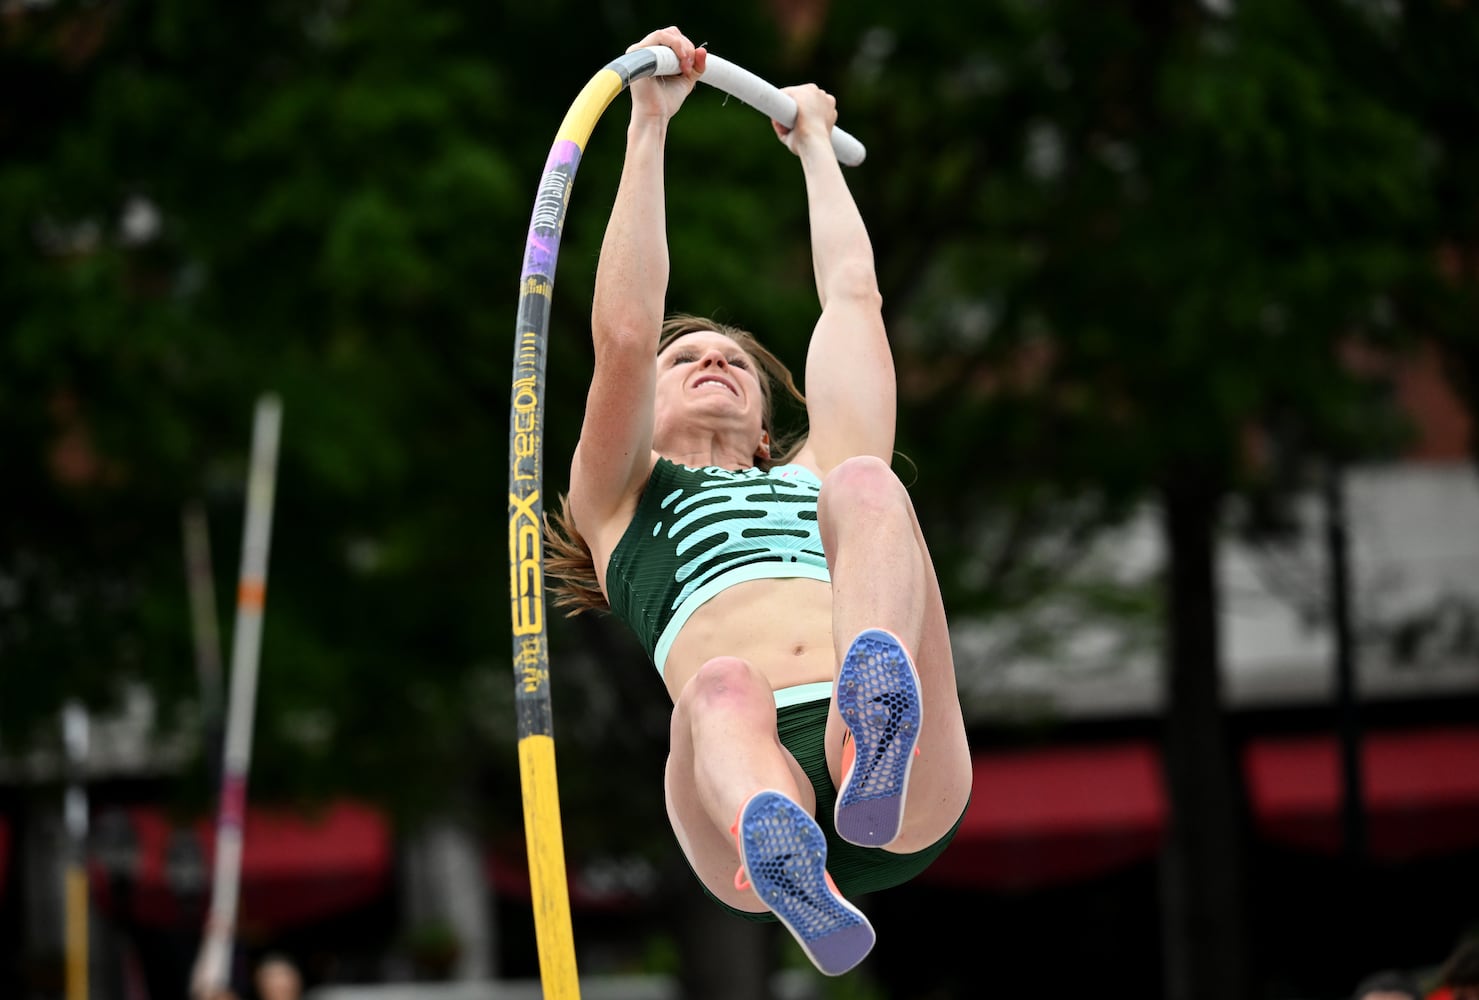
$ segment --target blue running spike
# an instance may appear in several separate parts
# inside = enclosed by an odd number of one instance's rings
[[[838,976],[856,966],[872,949],[876,934],[866,917],[837,892],[826,872],[826,838],[813,818],[795,803],[777,791],[762,791],[751,797],[742,809],[737,826],[739,849],[744,871],[759,899],[776,914],[820,971],[830,976]]]
[[[836,697],[837,707],[854,743],[854,759],[844,774],[834,810],[834,823],[840,836],[851,843],[871,847],[885,846],[897,837],[901,828],[908,780],[920,734],[922,707],[918,676],[906,651],[896,636],[879,628],[862,631],[852,642],[840,669]]]

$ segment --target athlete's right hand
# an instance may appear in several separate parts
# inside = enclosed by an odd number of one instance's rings
[[[695,46],[677,27],[671,26],[650,33],[643,39],[628,48],[627,53],[642,48],[660,45],[669,47],[679,59],[679,73],[668,76],[646,78],[632,82],[630,88],[633,104],[633,117],[650,116],[666,120],[676,113],[705,69],[707,53],[705,46]]]
[[[797,106],[796,120],[790,129],[775,120],[771,124],[778,138],[793,153],[800,155],[800,145],[805,142],[813,142],[830,145],[832,131],[838,116],[835,97],[813,83],[783,88],[782,92],[793,98]]]

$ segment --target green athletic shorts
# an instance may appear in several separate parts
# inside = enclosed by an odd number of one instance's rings
[[[945,849],[957,834],[965,811],[948,832],[933,844],[917,852],[902,854],[856,845],[844,840],[836,833],[833,821],[836,796],[825,758],[824,741],[829,700],[820,700],[778,708],[778,731],[781,742],[792,753],[808,775],[816,796],[816,819],[826,838],[828,849],[827,869],[841,894],[849,898],[899,885],[912,879],[926,869]],[[705,893],[730,912],[744,919],[757,922],[776,921],[776,916],[770,911],[752,912],[736,909],[718,899],[704,886]]]

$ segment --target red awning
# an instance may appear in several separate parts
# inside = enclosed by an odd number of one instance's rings
[[[1369,734],[1363,739],[1361,761],[1369,854],[1379,861],[1398,862],[1467,849],[1479,843],[1479,728],[1450,727]],[[1247,749],[1244,763],[1260,833],[1273,841],[1326,852],[1338,852],[1342,846],[1342,782],[1339,741],[1332,734],[1259,740]]]
[[[249,808],[244,822],[238,920],[243,927],[259,926],[275,928],[319,920],[372,901],[390,888],[394,848],[388,823],[377,810],[343,800],[309,814],[283,809]],[[112,875],[94,858],[90,875],[101,905],[107,909],[126,908],[130,920],[164,927],[199,920],[209,902],[216,838],[215,819],[206,817],[178,823],[160,807],[134,806],[123,810],[133,837],[133,876],[124,880]],[[193,855],[197,888],[192,892],[171,869],[170,853]]]
[[[1164,841],[1168,808],[1159,750],[1147,740],[1102,745],[976,754],[973,798],[955,841],[923,876],[924,881],[978,889],[1013,890],[1037,889],[1104,874],[1156,857]],[[1479,727],[1432,728],[1367,733],[1362,742],[1369,857],[1379,862],[1395,863],[1479,848]],[[1339,748],[1333,733],[1307,736],[1258,738],[1247,744],[1242,764],[1258,833],[1265,841],[1334,854],[1342,847]]]
[[[931,882],[968,887],[1019,890],[1069,882],[1121,868],[1157,854],[1164,836],[1166,809],[1158,752],[1148,742],[1126,742],[1112,745],[976,754],[973,797],[955,840],[923,876]]]
[[[973,798],[956,838],[920,881],[972,889],[1015,891],[1044,888],[1107,874],[1156,858],[1165,840],[1168,808],[1159,750],[1150,739],[1105,744],[976,754]],[[279,926],[314,920],[369,902],[390,888],[393,852],[391,834],[381,814],[365,806],[341,802],[314,816],[260,808],[249,811],[244,834],[240,916],[242,923]],[[1479,726],[1367,733],[1362,743],[1370,857],[1388,864],[1479,848]],[[1330,854],[1341,850],[1339,746],[1334,734],[1253,739],[1245,749],[1242,762],[1258,834],[1266,841]],[[123,883],[94,860],[93,875],[102,906],[126,907],[133,920],[163,926],[199,920],[208,901],[208,885],[192,899],[169,874],[168,857],[185,842],[197,844],[208,884],[215,839],[212,819],[177,824],[160,808],[132,807],[124,811],[135,854],[134,877]],[[641,894],[642,872],[613,869],[590,876],[571,864],[571,904],[581,908],[621,907]],[[528,896],[528,878],[520,850],[508,846],[488,854],[488,875],[503,895]],[[0,890],[4,887],[6,829],[0,820]]]

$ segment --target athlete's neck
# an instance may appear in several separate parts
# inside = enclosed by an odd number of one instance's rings
[[[670,461],[694,468],[719,467],[731,470],[740,470],[754,467],[756,463],[753,452],[735,444],[732,437],[718,434],[685,435],[677,439],[664,442],[665,446],[656,448],[657,453]]]

